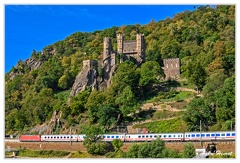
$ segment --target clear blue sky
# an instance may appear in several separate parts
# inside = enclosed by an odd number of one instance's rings
[[[125,5],[71,5],[26,5],[28,4],[20,5],[5,4],[5,58],[5,73],[9,72],[14,65],[15,67],[19,60],[25,60],[30,57],[33,50],[40,51],[46,46],[64,39],[68,36],[76,32],[92,32],[96,30],[101,30],[115,26],[129,25],[138,23],[142,25],[147,24],[153,19],[156,21],[163,20],[168,17],[172,18],[176,14],[187,10],[191,11],[194,10],[194,6],[200,7],[196,4],[190,5],[191,4],[175,5]]]

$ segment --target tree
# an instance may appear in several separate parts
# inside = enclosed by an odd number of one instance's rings
[[[122,94],[119,95],[116,100],[115,103],[118,104],[121,111],[124,116],[127,116],[128,114],[135,113],[135,112],[139,107],[138,102],[137,104],[137,100],[132,91],[130,86],[126,86],[128,87],[125,87],[122,93]]]
[[[118,113],[119,115],[119,110],[109,105],[105,105],[103,104],[98,107],[97,115],[98,119],[97,121],[100,126],[105,126],[103,127],[107,129],[107,130],[109,129],[117,123]]]
[[[139,145],[135,143],[133,143],[129,148],[127,154],[126,152],[126,157],[129,158],[138,158],[138,155]]]
[[[200,62],[195,63],[191,62],[190,62],[187,67],[187,76],[189,80],[189,82],[190,82],[196,85],[198,91],[202,89],[205,84],[206,78],[206,74],[205,69],[201,66]]]
[[[194,145],[195,144],[191,143],[187,142],[189,143],[184,144],[184,147],[182,157],[185,158],[192,158],[196,155]]]
[[[114,147],[115,152],[116,151],[121,150],[119,149],[123,146],[123,142],[119,139],[115,139],[111,142]]]

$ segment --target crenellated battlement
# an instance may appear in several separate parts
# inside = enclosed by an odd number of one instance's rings
[[[171,79],[176,79],[180,78],[180,59],[178,58],[171,58],[169,59],[165,59],[163,60],[164,64],[164,72],[166,76],[165,78],[166,80]]]

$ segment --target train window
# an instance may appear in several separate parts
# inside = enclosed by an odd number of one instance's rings
[[[73,138],[73,136],[70,137]]]
[[[159,138],[163,137],[161,136],[163,135],[159,135]]]
[[[173,137],[176,137],[176,135],[173,135]]]
[[[116,136],[116,138],[119,138],[119,136]]]
[[[235,133],[232,133],[232,136],[235,136]]]
[[[107,138],[110,138],[110,136],[107,136]]]
[[[225,136],[224,132],[223,134],[222,132],[221,136]]]
[[[230,133],[227,133],[226,136],[230,136]]]
[[[166,138],[166,135],[164,135],[164,138]]]
[[[62,135],[60,138],[62,139]]]
[[[54,135],[54,140],[56,138]]]
[[[219,135],[221,134],[216,134],[217,137],[221,136]]]
[[[215,134],[211,134],[211,136],[215,136]]]
[[[84,139],[86,136],[83,136]]]
[[[44,138],[46,139],[46,135]]]
[[[64,140],[66,138],[64,135]]]
[[[155,138],[158,136],[154,135],[154,139]]]
[[[114,136],[111,136],[111,138],[114,138]]]
[[[150,138],[152,138],[152,135],[150,135]]]
[[[53,138],[52,136],[51,139]]]
[[[180,135],[177,136],[180,137]]]
[[[206,137],[210,137],[210,134],[206,134]]]
[[[190,135],[187,136],[190,137]]]
[[[203,137],[205,137],[205,134],[200,135]]]
[[[169,138],[171,138],[171,135],[168,135]]]
[[[58,135],[57,138],[59,138]]]
[[[69,136],[66,137],[69,139]]]
[[[105,138],[105,136],[102,137]]]
[[[146,138],[148,138],[148,135],[146,135]]]
[[[196,134],[196,137],[200,137],[200,134]]]
[[[195,134],[190,135],[193,137],[195,137]]]
[[[144,134],[143,136],[142,134],[142,138],[145,138]]]
[[[139,138],[141,138],[140,134],[138,137]]]

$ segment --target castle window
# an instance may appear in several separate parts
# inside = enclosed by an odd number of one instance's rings
[[[173,68],[173,64],[171,64],[172,69]]]
[[[168,68],[168,64],[166,64],[167,69]]]
[[[177,67],[178,67],[177,63],[176,66]]]

